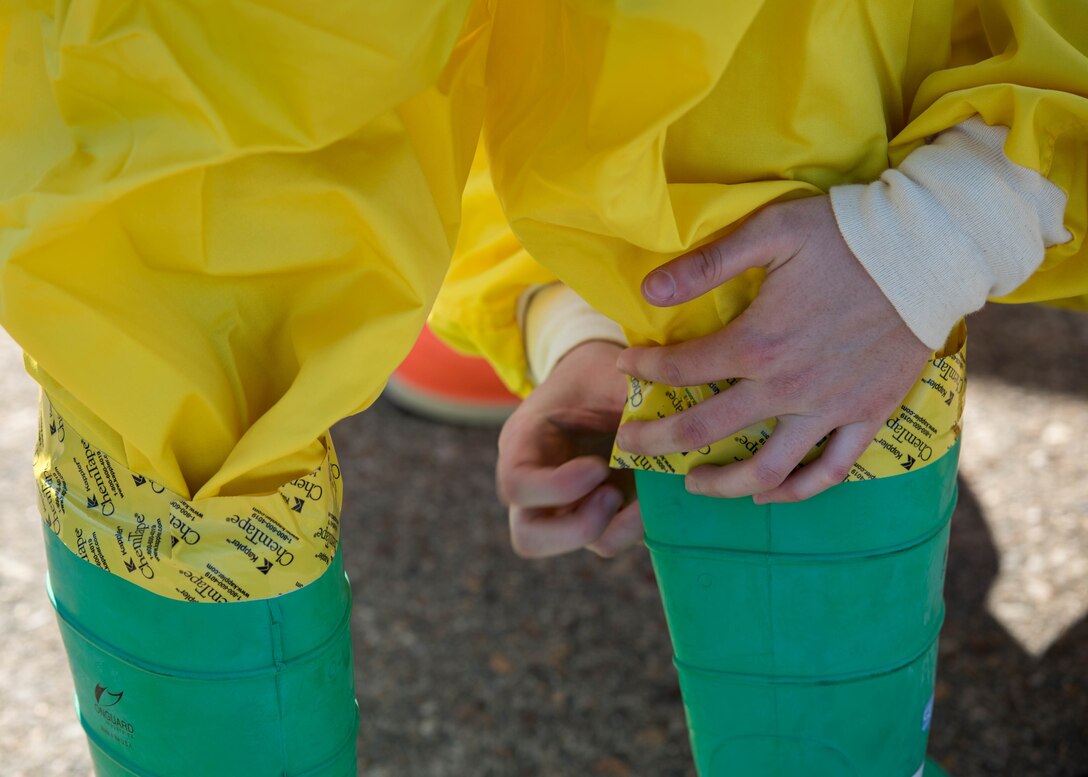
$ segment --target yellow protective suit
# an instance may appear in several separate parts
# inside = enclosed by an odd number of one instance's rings
[[[81,0],[54,3],[15,0],[0,11],[0,320],[28,355],[28,365],[61,416],[122,463],[185,497],[264,493],[314,469],[325,457],[324,431],[372,402],[422,326],[444,274],[458,227],[461,189],[477,143],[487,16],[467,0],[414,0],[394,3],[215,0],[181,3]]]
[[[370,403],[409,346],[436,294],[457,229],[459,199],[483,111],[495,186],[523,250],[503,232],[496,205],[470,218],[435,329],[492,357],[516,390],[528,390],[514,308],[521,289],[556,275],[625,327],[636,342],[667,342],[702,335],[734,317],[759,289],[754,272],[697,302],[664,311],[641,303],[638,283],[650,268],[722,233],[768,201],[823,192],[834,183],[872,180],[930,135],[975,114],[1012,127],[1006,151],[1015,161],[1041,171],[1070,194],[1066,224],[1076,239],[1050,251],[1043,269],[1013,296],[1020,300],[1081,296],[1088,290],[1085,260],[1088,120],[1085,5],[1055,0],[836,3],[750,0],[624,4],[543,0],[374,3],[217,0],[167,4],[114,0],[15,0],[0,12],[0,322],[28,352],[28,367],[52,400],[52,410],[121,466],[186,498],[274,493],[283,484],[315,472],[329,454],[324,429]],[[469,197],[488,198],[482,183]]]
[[[526,250],[597,308],[623,325],[634,343],[668,343],[705,335],[738,315],[757,293],[762,273],[753,271],[700,299],[676,308],[656,309],[641,301],[639,283],[652,268],[726,233],[767,203],[826,192],[832,185],[873,181],[931,136],[974,115],[1011,128],[1005,151],[1012,160],[1043,174],[1069,194],[1065,223],[1075,239],[1050,249],[1039,272],[1004,301],[1078,300],[1088,293],[1088,7],[1080,0],[847,1],[801,0],[664,0],[634,4],[581,1],[521,0],[497,4],[490,55],[484,134],[495,186],[514,233]],[[504,379],[516,390],[528,390],[522,345],[512,307],[524,283],[518,277],[526,260],[509,245],[492,240],[463,245],[432,323],[436,330],[498,359]],[[486,319],[459,314],[483,295],[506,308],[489,310]],[[511,270],[484,276],[458,269],[505,262]]]
[[[0,322],[26,351],[28,368],[47,393],[36,465],[44,519],[74,553],[163,596],[196,601],[251,599],[281,594],[317,579],[330,564],[338,540],[339,472],[326,429],[370,404],[412,344],[438,292],[458,230],[461,192],[478,141],[489,16],[486,7],[468,0],[298,3],[291,0],[202,0],[178,4],[125,0],[13,1],[0,6]]]

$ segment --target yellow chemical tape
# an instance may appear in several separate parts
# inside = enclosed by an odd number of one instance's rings
[[[919,379],[903,402],[897,414],[888,419],[874,440],[851,469],[846,482],[888,477],[919,469],[937,460],[952,448],[960,435],[965,386],[966,330],[961,323],[944,350],[933,355]],[[769,419],[740,431],[728,438],[696,451],[657,456],[638,455],[613,448],[611,466],[618,469],[635,469],[683,475],[702,464],[726,465],[750,458],[758,452],[773,432],[777,420]],[[631,377],[622,422],[655,420],[682,412],[726,390],[738,381],[728,380],[691,387],[672,387]],[[827,441],[826,437],[810,451],[802,463],[808,463],[817,458]]]
[[[228,496],[189,501],[152,480],[121,465],[66,424],[43,395],[34,470],[39,490],[39,508],[44,521],[69,549],[88,562],[163,597],[193,602],[222,603],[275,597],[304,586],[320,577],[330,564],[338,544],[341,497],[340,473],[331,440],[326,437],[327,458],[312,472],[280,487],[276,492],[257,496]]]

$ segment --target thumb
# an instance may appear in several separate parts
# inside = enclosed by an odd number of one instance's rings
[[[687,302],[714,289],[749,269],[768,266],[776,261],[777,255],[787,250],[785,236],[770,224],[772,220],[765,216],[774,206],[748,220],[732,233],[673,260],[650,272],[643,280],[641,289],[645,300],[657,306],[671,306]]]

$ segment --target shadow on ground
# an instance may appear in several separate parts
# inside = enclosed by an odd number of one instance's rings
[[[1078,777],[1088,774],[1088,619],[1083,619],[1063,634],[1041,657],[1030,656],[988,612],[986,598],[998,570],[998,559],[986,522],[972,492],[961,479],[959,503],[954,517],[946,582],[946,623],[941,637],[934,731],[931,738],[931,750],[956,776],[1023,775]]]

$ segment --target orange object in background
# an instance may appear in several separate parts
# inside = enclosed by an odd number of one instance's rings
[[[458,353],[442,342],[425,326],[408,356],[389,379],[384,395],[400,408],[435,421],[468,426],[500,426],[519,404],[520,399],[508,391],[485,359]]]

